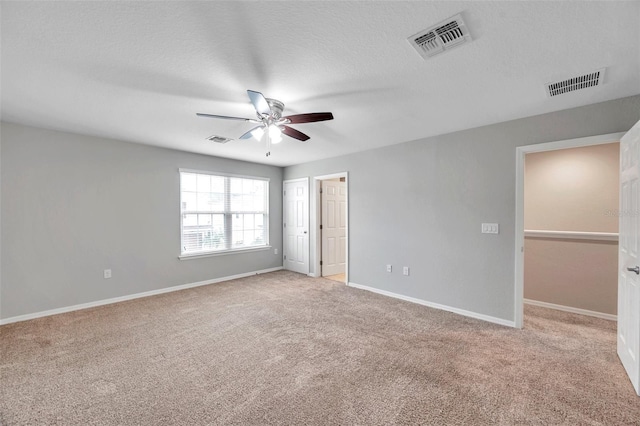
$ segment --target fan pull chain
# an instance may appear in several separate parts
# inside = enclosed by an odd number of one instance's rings
[[[271,153],[270,151],[271,145],[271,139],[267,126],[267,130],[265,133],[267,134],[266,151],[266,157],[269,157]]]

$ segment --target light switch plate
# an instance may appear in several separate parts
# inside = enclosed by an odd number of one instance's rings
[[[482,223],[481,233],[492,234],[499,234],[499,224],[497,223]]]

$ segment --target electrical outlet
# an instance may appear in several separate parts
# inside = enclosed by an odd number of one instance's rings
[[[389,273],[393,272],[392,271],[392,265],[386,265],[386,271]]]
[[[403,268],[403,275],[405,276],[409,276],[410,274],[410,268],[406,266],[404,267]]]
[[[277,255],[278,253],[278,249],[276,249],[278,248],[274,249],[274,254]]]
[[[112,277],[112,273],[111,269],[105,269],[104,272],[104,278],[106,279],[110,279]]]

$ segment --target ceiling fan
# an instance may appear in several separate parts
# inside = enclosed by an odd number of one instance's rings
[[[265,133],[267,136],[267,151],[266,156],[270,156],[270,149],[271,143],[280,143],[282,134],[301,141],[307,141],[311,137],[287,125],[332,120],[334,115],[330,112],[308,113],[291,115],[283,117],[284,103],[278,100],[264,97],[262,93],[255,91],[247,90],[248,96],[256,111],[257,119],[244,118],[200,113],[196,113],[197,116],[204,117],[223,119],[244,121],[259,124],[242,135],[239,139],[249,139],[252,137],[260,141]]]

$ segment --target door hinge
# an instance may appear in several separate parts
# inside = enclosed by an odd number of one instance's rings
[[[286,196],[286,191],[287,190],[283,191],[283,195]]]
[[[287,257],[285,256],[287,255],[284,255],[284,259],[285,261]]]
[[[320,192],[322,195],[323,191],[322,188],[320,188]]]
[[[323,225],[321,223],[320,228],[321,231],[323,229]]]
[[[323,261],[321,259],[320,264],[321,267],[323,265]]]
[[[283,227],[286,228],[286,223],[283,223]]]

